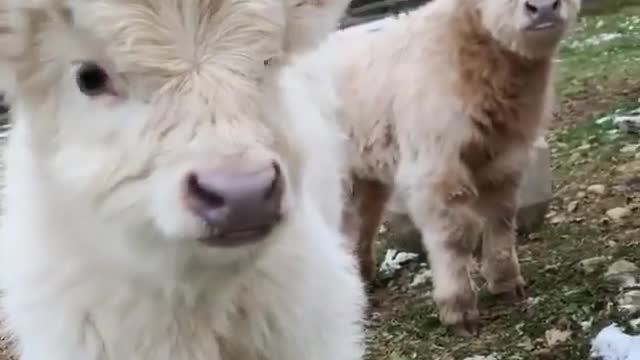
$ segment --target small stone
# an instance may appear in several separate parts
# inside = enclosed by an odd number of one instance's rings
[[[535,359],[546,360],[550,360],[555,359],[555,355],[552,353],[550,349],[542,348],[544,349],[539,349],[534,351],[533,354],[535,358]]]
[[[596,120],[595,119],[595,123],[600,125],[610,120],[611,120],[612,117],[609,115],[602,117]]]
[[[560,268],[560,264],[558,263],[554,264],[552,264],[546,265],[543,269],[543,271],[547,272],[548,271],[555,271],[559,269]]]
[[[604,185],[600,184],[595,184],[588,187],[587,188],[587,192],[600,195],[604,194],[606,189]]]
[[[572,201],[568,204],[567,209],[567,211],[570,212],[575,212],[577,210],[578,206],[578,201]]]
[[[578,161],[583,156],[579,153],[578,152],[571,154],[568,161],[571,163],[574,163]]]
[[[541,240],[542,238],[542,236],[538,233],[531,233],[527,235],[528,240],[532,242]]]
[[[640,290],[630,290],[622,295],[618,302],[619,308],[624,311],[630,314],[635,314],[640,312]]]
[[[497,357],[493,354],[491,354],[486,356],[480,355],[476,355],[469,357],[464,358],[463,360],[497,360]]]
[[[636,287],[638,284],[635,274],[627,273],[622,273],[614,276],[610,276],[605,279],[616,285],[620,288],[625,289]]]
[[[568,330],[550,329],[545,332],[545,338],[547,343],[549,347],[552,347],[565,342],[569,339],[572,333]]]
[[[636,152],[640,146],[640,144],[628,144],[624,146],[620,149],[621,154],[622,153],[627,153]]]
[[[591,145],[587,143],[586,143],[584,144],[583,144],[575,149],[575,150],[579,151],[583,151],[591,149]]]
[[[591,329],[594,320],[593,317],[591,317],[587,320],[583,321],[580,322],[581,329],[584,331],[588,331]]]
[[[530,351],[534,350],[534,346],[533,343],[530,338],[526,337],[525,338],[525,339],[516,345],[519,347],[525,350],[526,351]]]
[[[617,115],[613,120],[613,122],[620,130],[631,133],[637,133],[640,129],[640,117],[637,112],[634,111],[623,115]]]
[[[606,132],[607,136],[609,140],[614,140],[620,137],[621,135],[619,130],[617,129],[611,129]]]
[[[452,355],[448,354],[442,354],[444,355],[440,355],[434,358],[433,360],[455,360],[455,359]]]
[[[423,269],[422,271],[415,275],[413,280],[411,284],[409,286],[412,288],[419,286],[427,282],[427,280],[431,279],[432,277],[432,273],[431,271],[427,269]]]
[[[634,264],[628,261],[624,260],[620,260],[610,265],[607,271],[604,276],[606,280],[617,285],[622,288],[629,288],[638,285],[637,277],[639,268]]]
[[[389,357],[390,360],[408,360],[408,358],[395,352],[392,352]]]
[[[542,299],[542,297],[531,297],[526,299],[526,302],[528,306],[534,306],[538,304]]]
[[[640,161],[636,160],[628,162],[616,166],[616,171],[617,171],[624,174],[632,174],[630,175],[637,174],[640,170]]]
[[[616,275],[623,273],[636,272],[639,270],[638,266],[633,263],[623,259],[624,260],[619,260],[610,265],[606,273],[605,272],[605,277]]]
[[[613,208],[606,211],[606,215],[610,218],[615,221],[619,221],[626,217],[630,215],[631,211],[629,209],[621,207],[615,207],[617,208]]]
[[[577,198],[580,199],[585,198],[586,196],[586,192],[582,191],[579,191],[576,195]]]
[[[596,257],[590,258],[582,260],[578,263],[578,267],[584,272],[588,274],[593,272],[600,266],[608,261],[608,258],[604,256],[600,256]]]
[[[378,234],[385,234],[388,230],[386,226],[387,225],[382,224],[382,226],[381,224],[378,230]]]
[[[629,321],[629,325],[635,330],[640,330],[640,318],[636,318]]]

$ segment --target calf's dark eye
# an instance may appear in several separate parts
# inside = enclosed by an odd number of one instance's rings
[[[95,96],[110,92],[110,80],[108,75],[104,69],[94,62],[85,62],[81,64],[76,73],[76,82],[79,89],[82,93],[88,96]]]

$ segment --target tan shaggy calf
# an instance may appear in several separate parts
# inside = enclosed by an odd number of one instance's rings
[[[474,329],[478,314],[475,294],[467,267],[482,230],[482,273],[487,280],[490,292],[523,296],[525,282],[521,274],[515,247],[514,218],[517,206],[516,194],[533,142],[540,134],[549,116],[552,93],[553,58],[560,40],[575,19],[580,7],[580,0],[435,0],[405,16],[382,22],[378,29],[370,24],[334,33],[319,52],[333,57],[339,97],[343,102],[342,124],[353,140],[351,151],[353,198],[345,219],[346,231],[355,237],[362,275],[370,281],[375,275],[372,245],[386,202],[391,197],[406,205],[406,210],[421,231],[434,275],[434,298],[439,308],[441,321],[465,334]]]
[[[11,91],[13,120],[6,157],[7,169],[0,243],[0,278],[3,321],[16,340],[20,360],[360,360],[363,354],[363,312],[366,297],[356,262],[341,231],[345,140],[336,127],[336,98],[324,62],[306,53],[329,32],[348,3],[344,0],[0,0],[0,63],[15,81],[0,87]]]

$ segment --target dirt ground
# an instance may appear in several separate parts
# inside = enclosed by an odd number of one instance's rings
[[[616,304],[622,291],[603,278],[608,266],[619,260],[626,260],[640,266],[640,218],[637,213],[640,206],[640,155],[634,145],[639,143],[638,135],[618,133],[610,120],[595,121],[603,116],[640,107],[640,1],[594,1],[582,17],[578,29],[564,43],[559,56],[558,90],[560,101],[548,139],[552,152],[554,200],[545,225],[537,232],[520,239],[519,254],[528,286],[528,300],[513,307],[499,302],[485,292],[480,281],[481,332],[477,338],[465,339],[452,335],[439,324],[435,307],[430,297],[432,288],[429,281],[414,287],[409,285],[428,265],[417,261],[409,264],[373,295],[375,305],[369,327],[367,360],[452,359],[535,359],[589,359],[590,341],[599,330],[613,321],[623,325],[628,333],[640,333],[628,323],[639,316],[620,310]],[[617,221],[606,215],[607,211],[617,207],[625,209],[625,215]]]
[[[367,339],[368,349],[367,360],[421,360],[434,359],[461,360],[471,356],[491,356],[495,359],[588,359],[590,339],[604,326],[615,320],[624,326],[629,333],[639,333],[628,322],[635,317],[620,310],[615,304],[621,292],[602,278],[607,267],[616,260],[625,259],[640,266],[640,218],[637,213],[640,206],[640,153],[628,146],[639,143],[638,136],[613,132],[611,121],[596,122],[601,116],[640,106],[640,0],[599,0],[590,2],[577,30],[564,44],[560,53],[558,85],[561,101],[548,139],[552,150],[555,198],[547,222],[540,231],[521,239],[519,254],[528,286],[528,300],[516,306],[506,306],[481,291],[480,296],[482,327],[478,338],[464,339],[451,335],[439,324],[435,307],[430,297],[431,285],[429,281],[414,287],[408,286],[427,265],[415,262],[408,265],[372,295],[375,305],[369,322]],[[607,217],[606,211],[617,207],[629,210],[629,214],[617,221]],[[0,339],[5,349],[0,349],[0,360],[10,360],[6,347],[9,343],[5,337]],[[592,260],[589,269],[584,268],[585,259]],[[604,191],[587,190],[594,184]]]

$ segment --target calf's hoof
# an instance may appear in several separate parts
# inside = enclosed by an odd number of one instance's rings
[[[517,303],[525,300],[527,296],[525,288],[526,284],[524,280],[520,275],[514,279],[510,281],[502,282],[499,284],[493,284],[489,281],[488,288],[489,292],[500,299],[502,301],[509,303]]]
[[[450,325],[450,328],[453,334],[465,338],[472,338],[478,336],[479,332],[479,324],[477,320],[473,321],[466,321],[460,324]]]
[[[479,314],[477,309],[470,309],[456,314],[448,313],[446,316],[441,309],[440,318],[442,323],[449,328],[452,333],[460,337],[469,338],[477,336],[479,333]]]
[[[449,328],[456,335],[464,337],[470,337],[477,336],[479,332],[479,312],[477,308],[475,293],[469,294],[471,295],[462,296],[446,301],[442,301],[438,304],[439,312],[439,316],[441,323]]]

